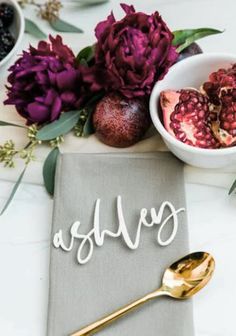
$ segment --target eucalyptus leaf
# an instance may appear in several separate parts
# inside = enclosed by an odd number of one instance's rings
[[[104,92],[100,92],[92,97],[87,104],[86,108],[88,112],[87,118],[83,128],[83,137],[87,137],[92,134],[94,133],[94,129],[92,119],[93,114],[95,107],[95,106],[100,99],[104,96]]]
[[[77,56],[77,59],[76,57],[77,62],[81,64],[85,64],[85,65],[89,63],[94,57],[95,51],[95,45],[91,45],[93,46],[88,46],[81,50]]]
[[[228,193],[230,196],[236,189],[236,180],[235,180],[232,185]]]
[[[46,159],[44,163],[43,170],[43,176],[45,187],[48,193],[53,196],[54,192],[55,176],[57,160],[59,154],[59,150],[58,147],[56,147],[50,152]]]
[[[109,0],[77,0],[81,5],[85,7],[86,6],[91,6],[103,4],[109,2]]]
[[[87,137],[92,134],[94,133],[94,129],[92,121],[93,111],[94,113],[94,108],[90,107],[89,109],[88,107],[88,114],[87,119],[84,125],[83,130],[83,137]]]
[[[54,139],[58,137],[59,136],[66,134],[74,128],[78,121],[80,116],[80,112],[81,111],[77,110],[76,111],[72,111],[63,113],[58,120],[55,121],[41,128],[38,132],[36,136],[37,141],[38,140],[45,141]]]
[[[1,121],[0,122],[0,126],[10,126],[14,127],[27,128],[25,126],[21,125],[19,125],[7,122]]]
[[[30,34],[39,39],[46,39],[47,37],[47,36],[34,22],[29,19],[25,18],[25,32]]]
[[[3,214],[7,209],[13,199],[15,194],[17,191],[22,180],[26,170],[27,166],[27,164],[18,178],[14,186],[8,199],[0,213],[0,216],[3,215]]]
[[[211,28],[197,28],[199,29],[194,29],[178,30],[173,32],[174,36],[174,39],[172,43],[173,45],[178,47],[176,52],[181,52],[191,44],[197,40],[210,35],[219,34],[224,32],[222,31]]]
[[[57,18],[57,19],[50,22],[51,27],[58,32],[79,33],[83,33],[83,30],[63,20],[59,18]]]

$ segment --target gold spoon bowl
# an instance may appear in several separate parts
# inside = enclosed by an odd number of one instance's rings
[[[161,287],[154,291],[124,307],[94,323],[70,335],[73,336],[82,336],[91,335],[98,331],[115,320],[123,316],[127,313],[154,298],[165,295],[169,296],[175,299],[187,299],[191,297],[204,287],[208,283],[212,276],[215,268],[215,262],[213,257],[209,253],[203,252],[196,252],[186,256],[172,264],[164,273]]]
[[[186,299],[193,296],[195,294],[207,284],[211,278],[215,268],[215,262],[212,256],[205,252],[195,252],[184,257],[173,264],[165,271],[163,278],[161,290],[166,292],[165,294],[177,299]]]

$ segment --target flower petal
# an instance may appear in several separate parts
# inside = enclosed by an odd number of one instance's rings
[[[53,51],[63,62],[67,62],[73,64],[75,60],[75,56],[72,50],[66,45],[64,45],[62,41],[62,37],[58,35],[54,39],[51,34],[49,37],[49,38],[51,42]]]
[[[42,123],[47,121],[50,114],[49,108],[46,106],[37,102],[33,102],[28,105],[27,108],[28,113],[32,122],[38,122]]]
[[[56,78],[56,82],[59,89],[62,90],[67,90],[74,89],[74,85],[75,87],[78,72],[74,69],[69,69],[71,70],[65,70],[57,74]]]
[[[95,31],[95,35],[97,38],[98,39],[100,38],[106,29],[114,23],[116,22],[113,12],[111,12],[111,13],[107,18],[107,20],[101,22],[96,26]]]
[[[135,13],[135,9],[133,5],[128,5],[124,3],[121,3],[120,5],[125,12],[126,14],[130,14]]]
[[[58,118],[62,111],[61,112],[62,104],[61,99],[59,97],[55,97],[57,98],[54,101],[53,106],[52,104],[51,115],[50,120],[53,121],[57,119],[58,119]]]

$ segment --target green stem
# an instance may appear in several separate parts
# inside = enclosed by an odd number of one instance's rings
[[[24,150],[28,149],[31,145],[32,143],[32,141],[29,142],[25,145]]]
[[[28,166],[28,164],[26,164],[22,172],[18,178],[11,192],[9,197],[6,202],[3,208],[0,213],[0,216],[2,216],[7,209],[14,197],[16,192],[17,192],[18,189],[20,184],[21,184],[23,178],[26,170]]]

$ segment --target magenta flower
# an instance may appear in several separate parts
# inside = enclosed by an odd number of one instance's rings
[[[11,104],[15,106],[19,114],[27,120],[27,124],[35,123],[40,124],[51,122],[59,118],[61,113],[80,106],[81,102],[81,96],[80,92],[81,82],[81,78],[79,70],[75,66],[75,57],[70,48],[64,45],[60,36],[55,37],[49,36],[50,43],[43,41],[39,42],[37,49],[30,46],[29,51],[24,51],[23,54],[9,70],[11,72],[8,78],[9,86],[7,86],[8,92],[8,98],[4,104]]]
[[[120,21],[116,21],[112,12],[106,20],[98,24],[95,30],[97,41],[95,53],[95,64],[92,68],[83,69],[85,82],[89,83],[92,91],[101,89],[118,91],[128,98],[150,95],[152,89],[156,81],[161,80],[178,57],[175,47],[172,46],[173,35],[157,11],[151,15],[140,12],[135,12],[134,6],[129,6],[125,4],[120,4],[127,15]]]

